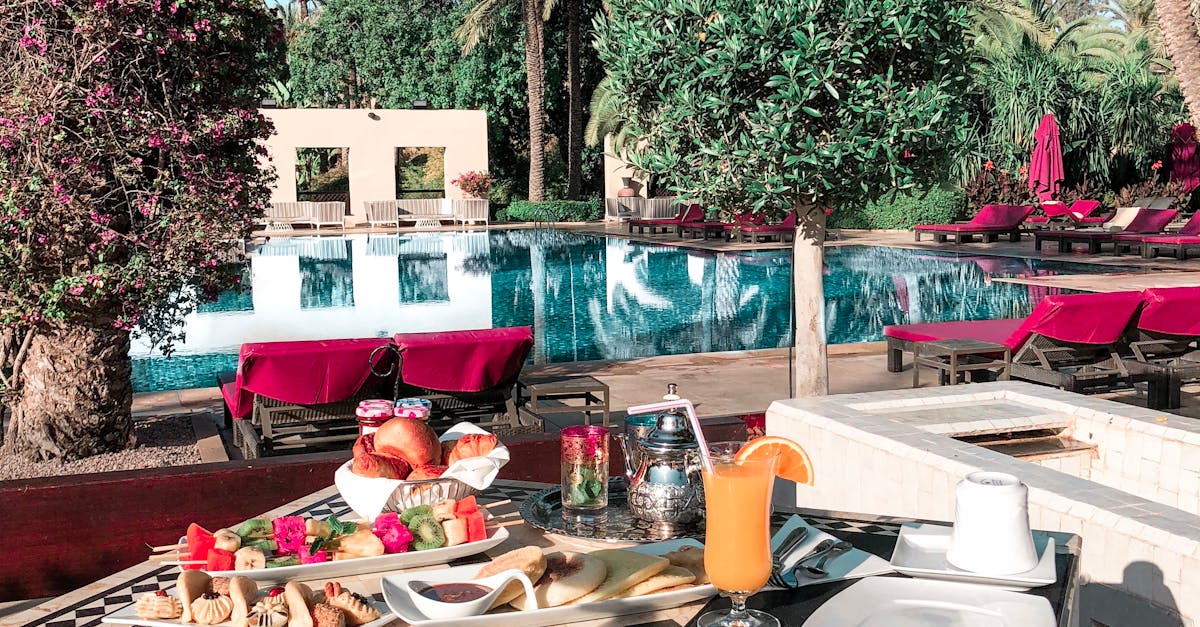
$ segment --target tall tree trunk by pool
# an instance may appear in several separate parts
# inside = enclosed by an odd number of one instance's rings
[[[1192,12],[1191,0],[1155,0],[1154,6],[1158,19],[1158,25],[1174,66],[1174,72],[1194,123],[1200,127],[1200,33],[1196,19]]]
[[[544,31],[543,14],[544,0],[522,0],[525,29],[525,50],[527,81],[527,96],[529,119],[529,167],[528,200],[536,202],[544,200],[544,105],[545,77],[543,51],[543,37]]]
[[[794,397],[822,396],[828,394],[828,372],[823,285],[824,268],[823,257],[826,217],[822,208],[814,206],[798,206],[794,207],[799,217],[793,248],[793,269],[795,320],[792,393]]]
[[[581,0],[566,0],[568,76],[569,104],[568,147],[568,182],[567,197],[571,200],[578,200],[581,192],[583,136],[583,104],[582,93],[580,24]]]
[[[15,438],[10,444],[14,453],[36,460],[60,459],[73,460],[100,453],[124,450],[133,446],[131,413],[132,395],[130,348],[130,337],[127,331],[99,324],[95,327],[75,326],[56,327],[33,338],[22,371],[23,384],[12,410],[12,420],[16,421]]]

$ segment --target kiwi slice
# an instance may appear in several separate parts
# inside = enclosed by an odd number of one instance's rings
[[[265,562],[265,568],[276,568],[283,567],[298,566],[300,563],[298,556],[291,555],[289,556],[281,556],[268,558]]]
[[[277,542],[270,538],[248,538],[243,540],[242,547],[252,547],[257,548],[265,553],[277,551],[278,547]]]
[[[410,524],[413,519],[418,516],[432,516],[432,507],[428,505],[418,505],[405,510],[400,514],[401,522],[406,526],[411,526]]]
[[[413,537],[412,548],[417,551],[435,549],[444,546],[446,539],[441,524],[429,515],[416,515],[407,525]]]
[[[248,519],[240,525],[234,532],[243,539],[254,537],[270,537],[273,533],[273,527],[271,521],[263,518]]]

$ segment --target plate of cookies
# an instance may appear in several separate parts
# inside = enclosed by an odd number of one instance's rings
[[[488,563],[453,567],[436,570],[384,575],[381,585],[387,606],[399,617],[413,627],[451,627],[457,625],[520,625],[526,627],[557,625],[604,616],[612,617],[672,608],[708,598],[717,593],[703,568],[704,545],[695,539],[685,538],[621,549],[606,549],[584,552],[525,547],[500,555]],[[514,570],[522,572],[532,583],[533,599],[521,583],[511,580],[484,613],[463,617],[451,617],[449,607],[444,614],[437,611],[436,604],[418,603],[414,597],[420,595],[438,600],[439,592],[452,591],[456,594],[484,586],[471,583]],[[476,591],[489,595],[493,590],[483,589]],[[442,605],[451,606],[455,599],[449,599]]]
[[[245,577],[212,577],[201,571],[183,571],[173,587],[143,594],[134,602],[103,617],[101,623],[163,627],[179,627],[189,625],[212,625],[222,627],[380,627],[391,620],[386,605],[345,588],[335,581],[328,581],[316,590],[303,583],[291,581],[284,585],[260,589],[255,581]]]

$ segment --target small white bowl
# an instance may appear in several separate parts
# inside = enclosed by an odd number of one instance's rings
[[[433,619],[446,619],[461,618],[483,614],[490,609],[494,600],[510,581],[516,580],[521,582],[532,605],[529,609],[538,609],[532,583],[522,571],[515,569],[510,569],[489,577],[468,581],[428,581],[413,579],[397,587],[408,595],[413,604],[427,617]],[[444,585],[453,583],[472,584],[490,588],[491,592],[476,600],[463,602],[440,602],[424,595],[419,592],[429,586]]]

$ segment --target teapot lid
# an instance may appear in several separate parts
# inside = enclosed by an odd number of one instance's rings
[[[659,415],[656,428],[638,441],[643,450],[660,452],[683,451],[699,448],[695,437],[688,425],[686,417],[673,411],[668,411]]]

